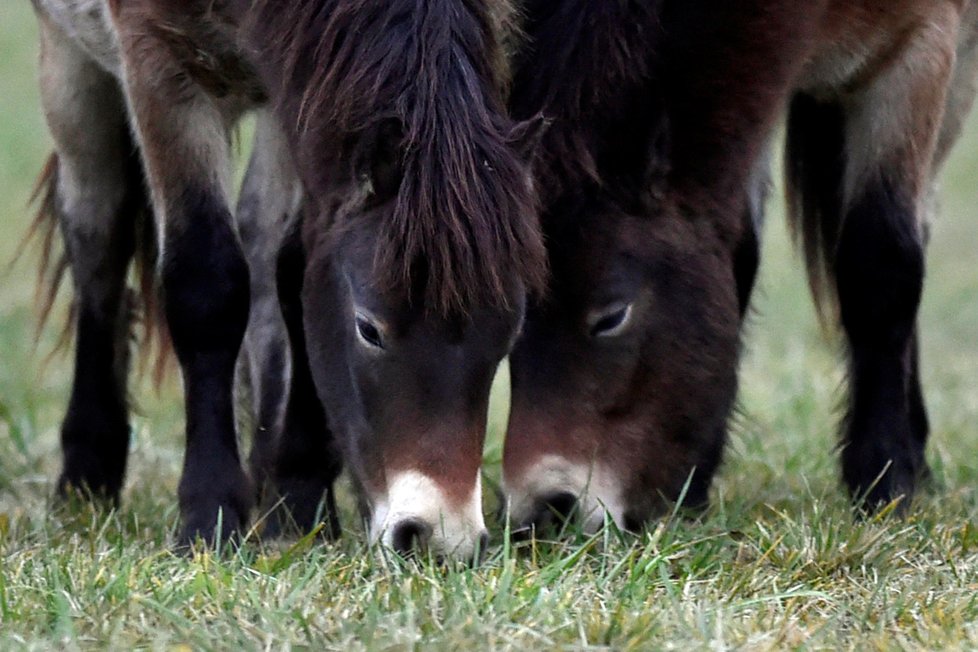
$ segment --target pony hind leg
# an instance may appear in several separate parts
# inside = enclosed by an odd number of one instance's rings
[[[45,113],[56,147],[56,167],[49,178],[50,207],[56,216],[62,233],[74,290],[74,326],[77,337],[71,397],[61,430],[63,468],[57,486],[62,496],[74,490],[118,502],[125,472],[129,439],[127,392],[130,311],[125,290],[127,270],[134,252],[136,217],[145,205],[141,170],[129,134],[125,104],[118,81],[87,56],[65,33],[42,16],[40,20],[41,50],[41,95]]]
[[[809,147],[789,147],[789,160],[801,182],[806,225],[802,226],[811,265],[814,252],[822,257],[826,280],[833,279],[840,319],[849,344],[849,406],[842,437],[842,475],[853,497],[873,508],[904,497],[904,509],[921,476],[927,474],[924,450],[929,428],[918,373],[917,318],[925,271],[925,208],[948,83],[954,59],[954,46],[946,36],[955,33],[955,17],[948,15],[946,24],[936,19],[921,29],[901,58],[859,92],[836,105],[820,105],[810,98],[796,98],[789,123],[789,142],[804,143],[803,130],[808,129]]]
[[[941,136],[955,63],[956,43],[950,37],[957,33],[958,17],[950,8],[922,27],[900,62],[874,82],[847,110],[846,125],[847,158],[851,166],[843,192],[849,208],[840,229],[834,268],[842,323],[849,341],[851,369],[851,400],[842,456],[844,477],[854,496],[865,496],[870,506],[912,496],[918,481],[929,474],[924,456],[929,427],[920,381],[917,315],[925,273],[926,219],[933,174],[941,153]]]
[[[840,235],[835,265],[841,320],[848,339],[850,358],[850,405],[844,435],[842,457],[844,478],[854,496],[865,496],[870,505],[886,503],[901,496],[908,498],[913,494],[917,478],[925,472],[924,449],[928,427],[917,370],[916,317],[923,287],[924,269],[923,234],[914,211],[912,198],[904,196],[894,183],[883,178],[861,189],[861,198],[849,209]]]
[[[834,297],[848,343],[849,377],[848,411],[841,436],[843,477],[853,497],[877,505],[913,492],[916,476],[923,466],[922,446],[916,443],[926,439],[926,417],[911,420],[912,410],[923,409],[916,373],[915,327],[924,274],[923,239],[912,197],[905,195],[905,185],[892,178],[892,172],[875,171],[855,187],[855,201],[845,202],[846,171],[838,165],[850,166],[847,138],[848,118],[842,106],[799,95],[792,102],[788,125],[788,176],[793,196],[795,228],[801,232],[808,260],[811,285],[824,314],[826,300]]]

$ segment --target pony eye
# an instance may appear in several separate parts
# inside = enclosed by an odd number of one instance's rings
[[[379,329],[364,316],[358,313],[355,318],[357,333],[362,342],[368,346],[373,348],[380,349],[384,349],[382,338]]]
[[[616,306],[607,311],[600,312],[594,315],[588,320],[589,328],[589,335],[592,337],[613,337],[621,334],[630,321],[632,310],[632,304],[628,304],[623,306]]]

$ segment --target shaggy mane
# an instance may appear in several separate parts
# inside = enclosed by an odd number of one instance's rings
[[[385,215],[374,263],[377,283],[410,289],[414,271],[425,270],[425,305],[445,313],[483,304],[506,305],[510,280],[515,273],[530,291],[542,289],[545,279],[545,253],[538,225],[536,200],[527,165],[518,157],[512,141],[514,126],[505,111],[506,64],[499,31],[509,8],[504,3],[467,0],[255,0],[249,33],[260,46],[259,58],[281,77],[267,83],[280,115],[292,124],[300,158],[321,155],[321,151],[346,152],[391,119],[403,126],[403,177],[390,213]],[[338,183],[334,178],[316,179],[320,186]],[[310,193],[328,192],[328,187],[312,187]]]
[[[538,169],[544,193],[550,197],[588,184],[604,185],[617,170],[646,168],[647,160],[635,161],[634,157],[647,158],[651,134],[636,133],[638,124],[649,130],[658,130],[657,115],[661,114],[654,81],[655,49],[660,37],[660,0],[566,0],[559,2],[528,0],[525,5],[525,42],[514,62],[515,73],[511,103],[514,118],[527,118],[539,112],[552,121],[543,142]]]

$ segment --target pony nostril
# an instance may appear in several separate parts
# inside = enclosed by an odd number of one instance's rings
[[[406,556],[425,547],[432,533],[431,525],[417,519],[409,519],[399,523],[393,528],[391,545],[394,550],[400,554]]]
[[[554,526],[560,527],[573,516],[577,508],[577,497],[570,492],[563,491],[552,493],[538,500],[531,519],[525,525],[531,528],[539,529]],[[524,536],[530,535],[527,531]]]
[[[577,505],[577,497],[569,492],[560,492],[551,495],[544,499],[544,508],[549,510],[553,515],[563,521],[565,521],[571,517],[576,509]]]

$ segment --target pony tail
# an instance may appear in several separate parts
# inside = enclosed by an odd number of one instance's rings
[[[141,193],[137,210],[135,229],[135,248],[133,262],[133,269],[136,287],[131,324],[142,324],[142,342],[136,342],[140,347],[136,371],[137,379],[149,372],[154,387],[159,390],[172,367],[175,355],[169,331],[157,272],[159,259],[156,224],[148,198],[139,179]],[[134,330],[131,334],[134,340],[139,340]]]
[[[58,217],[56,201],[56,191],[58,183],[59,159],[57,153],[51,152],[37,177],[27,205],[37,207],[34,217],[22,240],[16,256],[11,263],[11,267],[17,263],[29,242],[37,239],[40,243],[40,255],[36,274],[35,305],[39,327],[35,333],[34,346],[38,345],[40,336],[48,323],[68,268],[67,258],[57,237],[58,227]],[[61,329],[56,346],[47,359],[65,348],[71,339],[71,330],[75,315],[72,305]]]
[[[840,236],[844,209],[845,139],[845,117],[841,107],[833,103],[822,103],[805,94],[798,94],[791,100],[786,129],[785,180],[789,223],[795,243],[804,253],[810,287],[821,324],[836,323],[838,312],[838,299],[835,286],[834,264]]]

